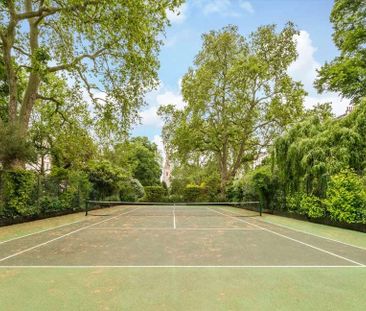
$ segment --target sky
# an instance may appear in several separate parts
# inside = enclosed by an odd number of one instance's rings
[[[276,24],[279,31],[289,21],[294,22],[300,32],[296,38],[297,44],[298,58],[289,69],[289,73],[294,79],[303,83],[308,95],[305,99],[305,107],[309,108],[320,102],[332,102],[333,112],[337,115],[343,114],[349,102],[333,93],[318,94],[312,85],[316,75],[316,69],[323,65],[326,61],[330,61],[339,54],[332,40],[333,29],[329,19],[334,0],[192,0],[188,0],[175,12],[167,12],[172,25],[167,30],[159,57],[160,61],[160,68],[159,73],[160,85],[158,89],[151,92],[146,95],[147,106],[141,111],[141,124],[135,126],[132,131],[132,136],[146,136],[157,144],[160,150],[164,150],[161,138],[162,121],[156,114],[159,105],[173,104],[181,108],[185,105],[180,92],[180,82],[182,77],[193,63],[194,58],[201,48],[202,42],[201,35],[212,30],[217,30],[229,24],[238,26],[240,34],[247,36],[261,25]]]

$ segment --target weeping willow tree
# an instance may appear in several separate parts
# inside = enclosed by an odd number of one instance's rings
[[[333,118],[329,112],[329,105],[325,105],[318,107],[309,113],[305,119],[293,127],[284,135],[276,140],[274,151],[274,163],[278,169],[278,172],[285,195],[289,193],[303,192],[309,195],[314,195],[320,197],[325,196],[330,176],[336,174],[344,169],[350,169],[354,171],[359,175],[363,175],[366,167],[366,102],[362,102],[352,113],[347,116],[338,118]]]

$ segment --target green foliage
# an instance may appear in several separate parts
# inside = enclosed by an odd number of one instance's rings
[[[109,196],[114,195],[119,195],[119,184],[126,176],[125,172],[121,169],[113,165],[107,160],[103,160],[101,161],[91,162],[88,168],[89,181],[92,183],[93,187],[92,197],[99,200],[105,199]]]
[[[308,217],[313,219],[317,218],[324,217],[326,213],[325,208],[320,198],[312,195],[308,195],[302,192],[297,192],[287,196],[286,201],[286,206],[289,211],[297,214],[304,215]]]
[[[165,189],[161,186],[146,186],[144,187],[145,193],[145,197],[144,195],[143,201],[150,202],[162,202],[165,194]]]
[[[183,197],[180,195],[174,194],[173,194],[169,195],[169,196],[165,198],[167,202],[177,203],[178,202],[183,202]]]
[[[301,198],[303,197],[303,193],[300,193],[297,192],[287,195],[286,200],[286,207],[289,212],[295,213],[299,213],[300,207]]]
[[[138,179],[143,186],[160,185],[161,167],[161,155],[160,155],[156,144],[149,141],[147,137],[136,137],[121,143],[117,144],[113,150],[106,151],[106,155],[114,165],[126,168],[135,179]]]
[[[16,159],[20,162],[31,161],[35,159],[35,152],[34,147],[28,139],[28,138],[21,134],[17,126],[0,122],[0,163],[2,163],[4,168],[9,168],[11,163]]]
[[[192,184],[188,184],[184,189],[183,194],[183,198],[185,202],[198,202],[207,201],[207,189],[205,184],[198,185]]]
[[[19,170],[7,171],[2,171],[0,174],[0,199],[3,205],[0,213],[8,217],[22,216],[31,215],[37,212],[37,206],[34,204],[37,197],[37,176],[33,173],[25,170],[17,169]]]
[[[365,186],[361,178],[351,170],[345,170],[331,177],[327,192],[327,198],[325,202],[329,214],[332,219],[349,223],[366,223],[366,193]]]
[[[294,37],[298,32],[290,22],[281,31],[277,32],[275,25],[261,26],[247,38],[239,33],[237,27],[231,25],[203,35],[203,43],[202,48],[195,58],[193,67],[184,75],[182,83],[182,95],[187,104],[183,110],[176,109],[171,105],[160,107],[159,113],[165,121],[163,132],[164,143],[171,149],[172,158],[179,163],[197,163],[202,167],[214,164],[214,170],[219,172],[221,193],[224,194],[227,185],[234,179],[238,172],[255,159],[261,149],[270,144],[275,135],[282,131],[286,126],[299,118],[303,111],[303,98],[305,93],[300,82],[293,81],[287,73],[287,69],[297,56]]]
[[[341,93],[344,96],[350,98],[355,102],[359,102],[362,97],[366,96],[365,84],[366,74],[366,55],[365,51],[366,37],[366,5],[364,0],[336,0],[332,11],[330,20],[333,24],[334,32],[333,39],[342,54],[329,63],[327,63],[319,70],[319,77],[315,84],[319,91],[333,91]]]
[[[321,199],[315,196],[311,195],[303,195],[300,202],[300,208],[299,212],[300,214],[308,216],[310,218],[319,218],[325,216],[325,209],[322,204]]]
[[[365,122],[363,118],[366,113],[366,103],[361,102],[357,108],[347,116],[340,119],[333,119],[319,111],[314,111],[306,116],[302,122],[299,122],[294,126],[284,135],[278,138],[275,143],[274,162],[278,169],[281,184],[287,193],[301,191],[321,197],[325,197],[327,186],[330,176],[335,174],[348,167],[353,169],[357,172],[362,173],[366,163]]]
[[[273,204],[272,206],[274,196],[278,188],[278,179],[276,175],[272,172],[270,167],[266,166],[260,166],[255,169],[252,174],[252,180],[253,188],[258,192],[261,203],[263,207],[267,209],[269,208],[273,208]]]
[[[69,87],[65,81],[56,76],[50,76],[47,85],[43,91],[45,95],[44,99],[36,102],[32,116],[32,125],[30,129],[30,137],[38,155],[43,155],[47,154],[52,156],[52,165],[65,168],[69,168],[79,170],[85,169],[87,162],[97,157],[97,148],[95,142],[95,138],[91,137],[92,124],[93,124],[91,116],[81,90]],[[55,103],[52,99],[57,98]]]
[[[81,171],[69,170],[63,168],[53,167],[50,175],[45,176],[41,176],[41,190],[39,202],[42,213],[51,213],[57,211],[61,211],[79,209],[83,206],[85,200],[89,199],[89,195],[92,189],[92,185],[90,181],[87,173]]]
[[[227,199],[230,201],[236,202],[249,201],[257,201],[259,200],[258,193],[255,188],[251,179],[252,175],[248,173],[246,175],[239,179],[234,180],[228,187],[226,192],[227,194]]]
[[[139,180],[132,178],[124,178],[123,180],[119,182],[119,193],[120,199],[121,201],[134,202],[138,201],[140,198],[144,197],[145,193],[144,188],[139,181]]]
[[[46,89],[53,89],[50,80],[56,75],[72,84],[71,88],[86,88],[92,102],[95,119],[95,132],[102,136],[121,137],[138,118],[138,110],[144,103],[144,93],[157,86],[157,71],[159,67],[158,55],[162,42],[159,38],[169,23],[167,11],[176,9],[184,1],[178,0],[156,1],[135,0],[131,1],[108,0],[88,1],[73,0],[63,1],[29,1],[25,6],[23,1],[2,1],[0,9],[2,58],[4,58],[4,66],[0,66],[0,79],[6,75],[6,84],[7,105],[0,104],[0,122],[18,123],[25,134],[31,122],[30,117],[34,111],[36,100],[41,99],[49,108],[62,102],[63,96],[55,92],[54,96],[48,96]],[[95,94],[107,94],[101,99]],[[22,27],[25,23],[30,27]]]

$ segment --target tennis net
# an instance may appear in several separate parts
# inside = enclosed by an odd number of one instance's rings
[[[196,217],[211,216],[216,217],[223,216],[250,217],[261,216],[262,213],[260,203],[255,201],[253,202],[188,202],[173,203],[155,202],[132,202],[110,201],[87,201],[85,208],[85,215],[96,216],[111,216],[121,214],[126,214],[126,216],[166,216],[170,217],[174,214],[176,216],[198,216]]]

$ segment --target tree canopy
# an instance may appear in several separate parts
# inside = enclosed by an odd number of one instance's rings
[[[212,31],[203,35],[202,48],[194,60],[194,64],[182,78],[182,94],[187,105],[182,111],[168,105],[160,108],[160,113],[165,121],[163,133],[165,142],[171,150],[173,157],[179,158],[182,162],[199,161],[204,164],[214,160],[221,177],[221,187],[223,192],[229,181],[234,178],[245,162],[253,161],[261,151],[269,146],[275,134],[279,133],[289,124],[293,122],[302,114],[303,108],[302,104],[305,93],[300,82],[294,82],[287,73],[288,66],[297,58],[294,36],[298,33],[290,22],[278,33],[274,25],[263,26],[246,38],[240,34],[236,26],[228,26],[218,31]]]
[[[113,149],[106,152],[108,158],[116,165],[124,168],[131,172],[131,174],[134,178],[138,179],[143,186],[152,186],[160,184],[161,168],[161,162],[162,160],[156,144],[149,141],[147,137],[135,137],[115,145]]]
[[[365,83],[366,85],[366,50],[365,46],[366,42],[366,3],[362,0],[336,0],[330,16],[330,20],[333,24],[334,31],[333,40],[340,51],[340,55],[330,62],[325,64],[319,71],[319,76],[315,83],[315,85],[320,92],[327,91],[335,91],[357,103],[361,98],[366,96]]]
[[[183,1],[179,0],[150,1],[138,0],[131,1],[105,0],[80,0],[14,1],[0,1],[0,16],[1,74],[6,80],[6,109],[3,104],[0,122],[17,128],[20,138],[27,134],[36,101],[42,101],[43,105],[53,105],[61,100],[56,92],[49,94],[45,91],[50,88],[50,81],[56,76],[61,77],[76,89],[86,89],[93,104],[94,115],[98,121],[100,134],[120,133],[126,130],[136,119],[138,109],[143,105],[143,94],[157,84],[157,71],[159,64],[157,56],[161,42],[158,38],[168,23],[167,10],[173,10]]]

